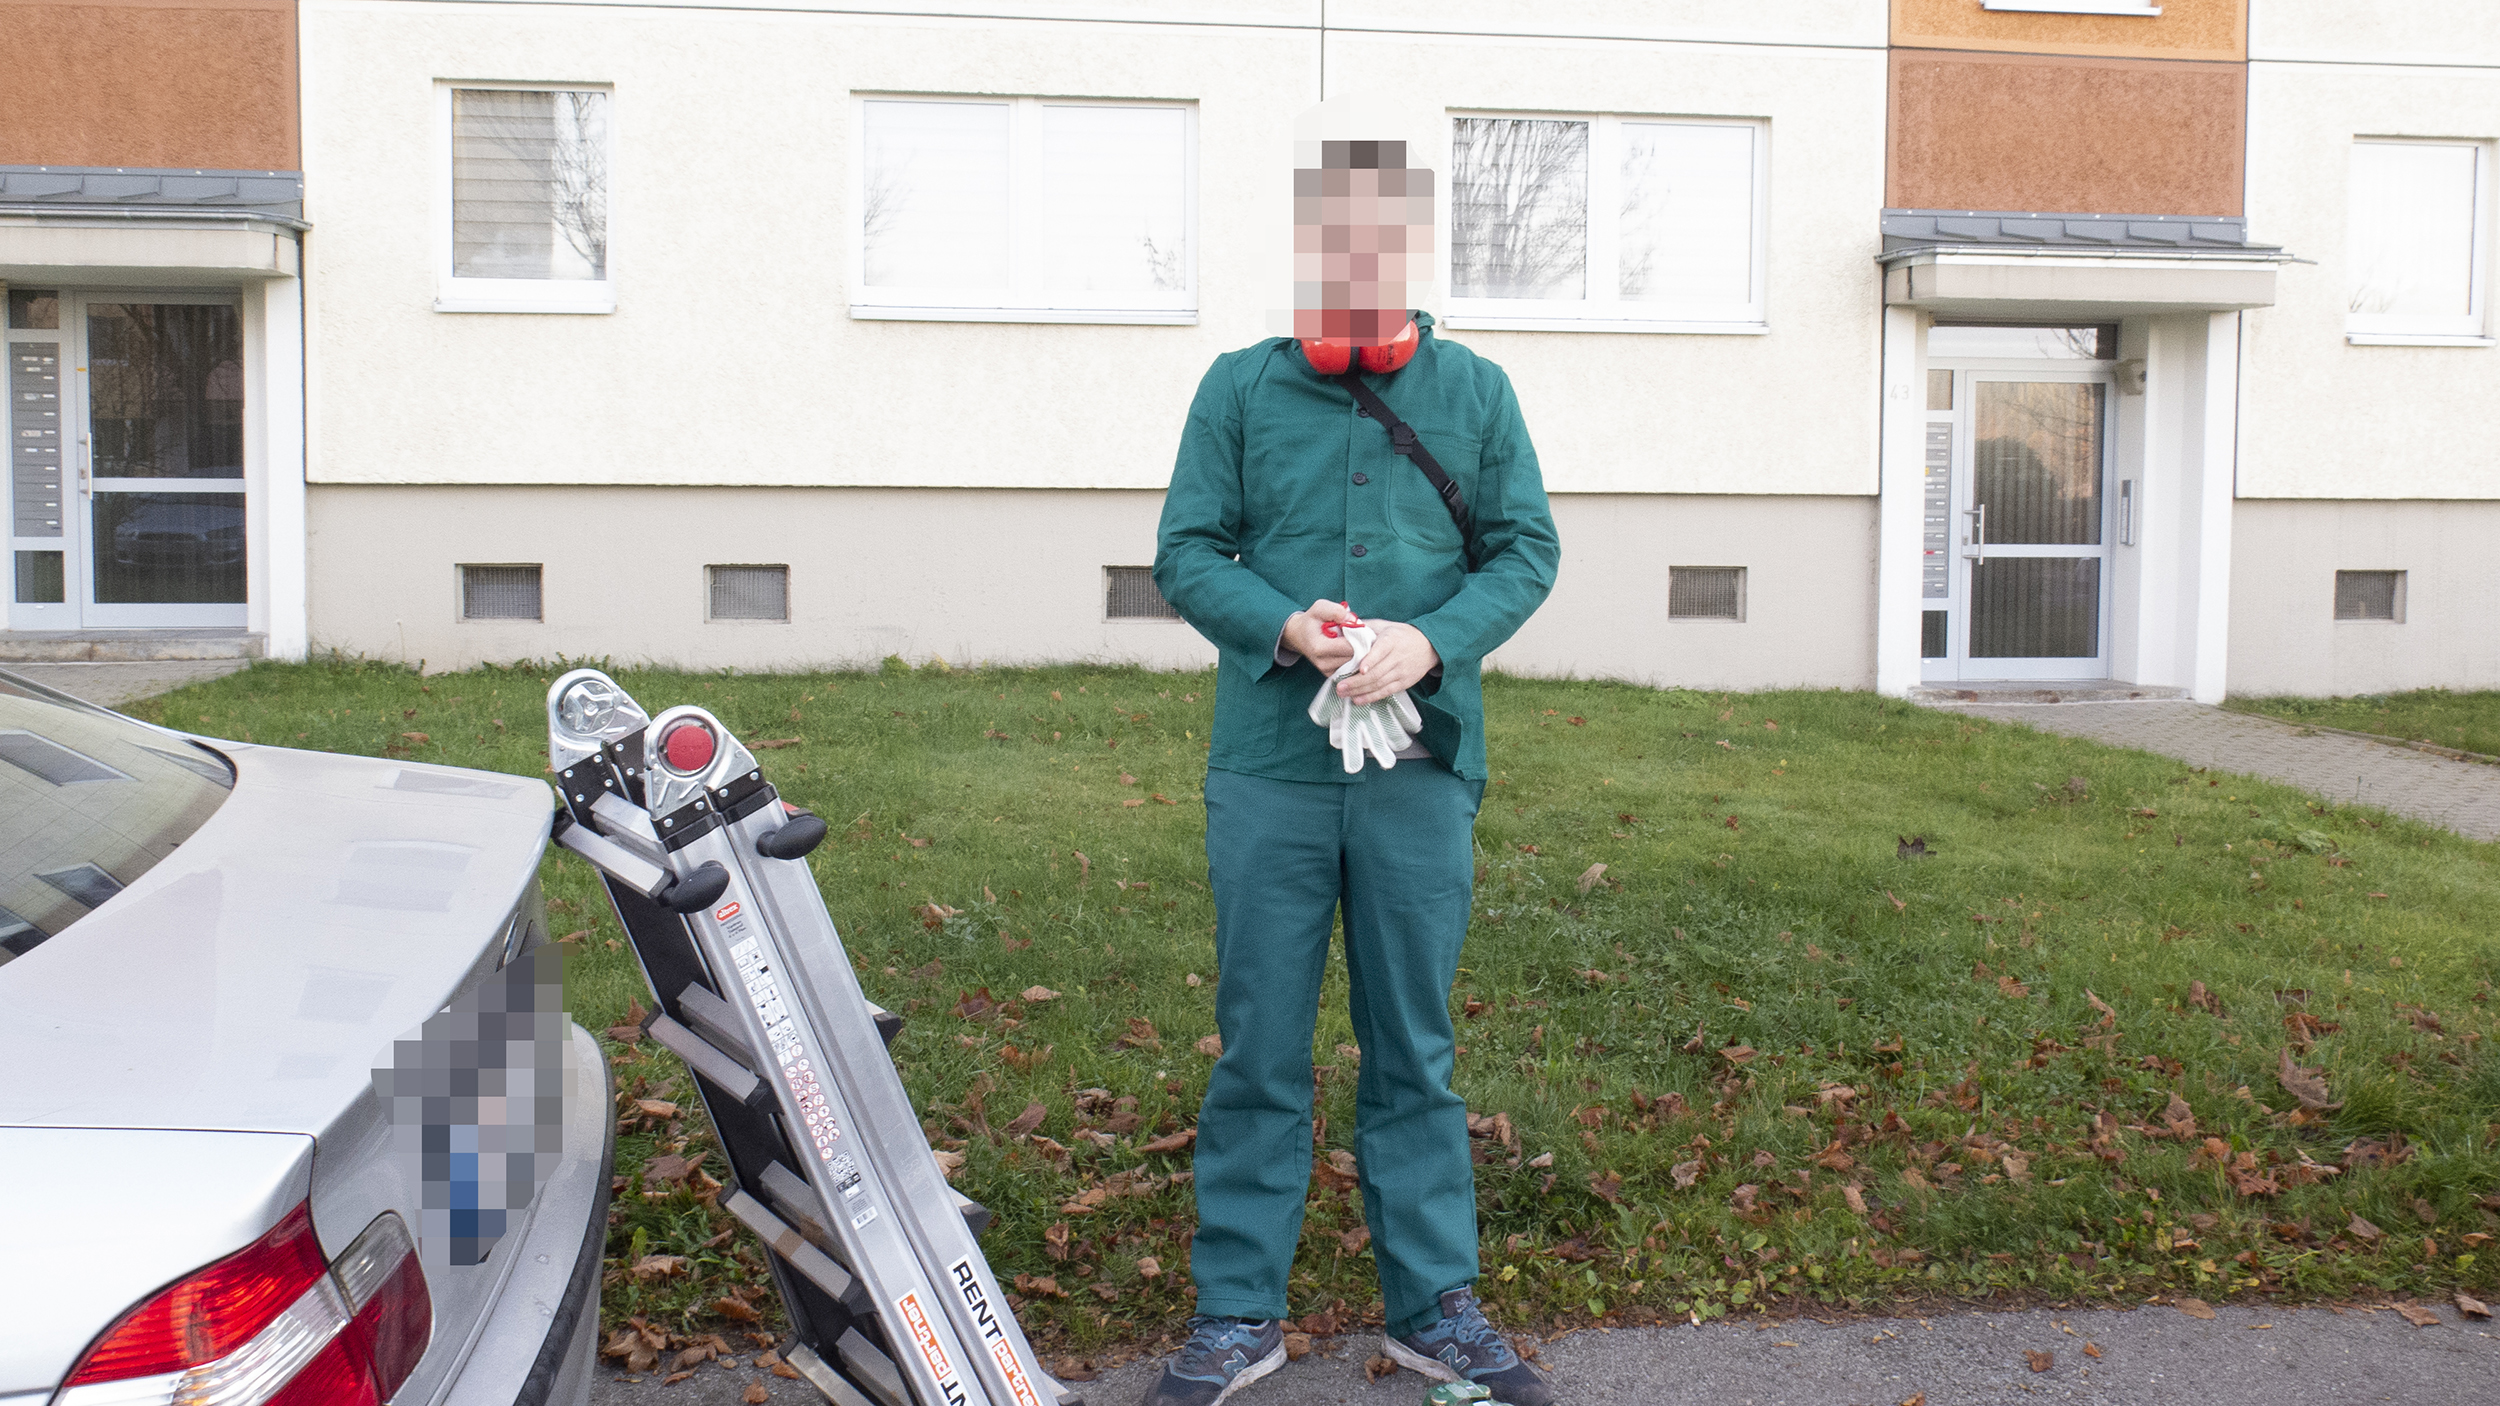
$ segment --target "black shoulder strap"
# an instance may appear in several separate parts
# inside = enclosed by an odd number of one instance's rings
[[[1348,389],[1356,402],[1390,434],[1393,452],[1406,457],[1424,474],[1442,500],[1462,538],[1463,550],[1470,572],[1477,569],[1475,533],[1471,513],[1459,487],[1438,464],[1411,427],[1401,420],[1361,379],[1359,373],[1351,370],[1335,378]]]

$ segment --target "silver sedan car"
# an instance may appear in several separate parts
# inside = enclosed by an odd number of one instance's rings
[[[605,1063],[593,1038],[566,1018],[535,876],[552,821],[548,787],[512,776],[190,738],[141,723],[0,673],[0,1406],[262,1406],[531,1406],[588,1399],[613,1145]]]

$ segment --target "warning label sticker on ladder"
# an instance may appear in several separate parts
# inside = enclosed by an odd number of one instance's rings
[[[734,902],[720,911],[731,915],[724,923],[724,935],[732,940],[731,954],[754,1009],[763,1021],[766,1037],[792,1088],[801,1113],[807,1137],[821,1161],[834,1158],[833,1144],[842,1135],[808,1060],[804,1058],[795,1020],[783,999],[770,963],[764,960],[759,942],[753,937],[740,937],[747,923]],[[854,1219],[857,1225],[875,1216],[871,1207],[866,1216]]]

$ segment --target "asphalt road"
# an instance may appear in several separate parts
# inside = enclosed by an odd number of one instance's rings
[[[1576,1333],[1541,1348],[1569,1406],[1901,1406],[1924,1395],[1922,1406],[2004,1406],[2075,1402],[2099,1406],[2306,1406],[2487,1406],[2500,1400],[2500,1326],[2439,1304],[2440,1325],[2418,1329],[2391,1310],[2221,1308],[2206,1322],[2167,1306],[2125,1311],[1982,1313],[1822,1324],[1812,1320]],[[1362,1369],[1375,1340],[1351,1333],[1335,1341],[1335,1355],[1313,1354],[1233,1397],[1229,1406],[1417,1406],[1429,1384],[1410,1372],[1367,1383]],[[805,1384],[709,1365],[675,1387],[601,1371],[591,1391],[592,1406],[734,1406],[749,1381],[762,1380],[781,1406],[812,1406],[821,1399]],[[1148,1360],[1076,1385],[1090,1406],[1136,1406],[1158,1369]],[[2046,1371],[2031,1371],[2025,1350],[2051,1353]]]

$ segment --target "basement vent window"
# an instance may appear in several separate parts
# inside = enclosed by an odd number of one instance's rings
[[[459,567],[461,591],[460,619],[464,621],[499,620],[542,621],[542,564],[464,564]]]
[[[1150,566],[1106,566],[1104,570],[1105,616],[1106,620],[1180,620],[1179,613],[1162,596],[1152,577]]]
[[[789,621],[787,565],[713,565],[706,567],[708,591],[708,618],[715,621],[732,620]]]
[[[2339,621],[2377,621],[2401,623],[2404,617],[2406,573],[2400,570],[2336,571],[2335,618]]]
[[[1670,568],[1668,617],[1675,620],[1742,621],[1745,617],[1745,567],[1674,566]]]

